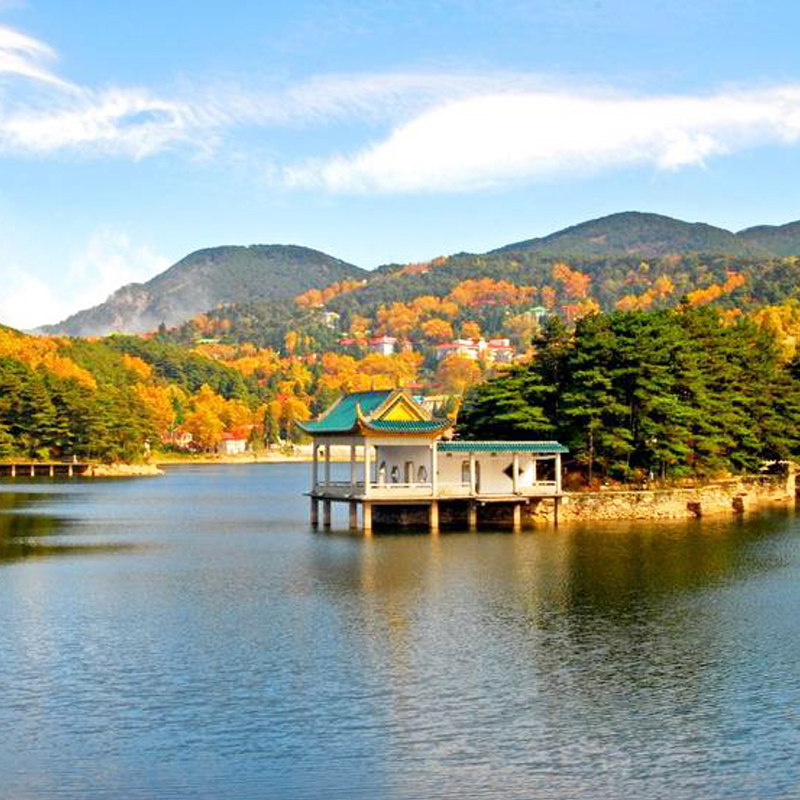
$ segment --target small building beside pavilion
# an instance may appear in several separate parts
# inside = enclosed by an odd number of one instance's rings
[[[427,521],[432,531],[439,530],[440,504],[464,509],[468,527],[475,528],[479,506],[507,506],[515,529],[520,526],[523,508],[549,497],[557,508],[561,493],[561,457],[567,448],[553,441],[465,441],[454,439],[454,421],[435,417],[401,388],[397,390],[357,392],[343,396],[317,419],[299,424],[312,438],[311,523],[317,526],[321,501],[324,527],[330,527],[332,502],[349,503],[351,528],[358,528],[358,507],[362,509],[361,528],[369,533],[373,526],[373,510],[379,518],[403,519],[405,509],[427,509]],[[349,479],[332,479],[331,448],[335,445],[350,446]]]

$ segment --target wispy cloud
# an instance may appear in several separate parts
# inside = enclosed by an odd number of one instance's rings
[[[9,75],[31,79],[53,85],[66,90],[71,90],[75,88],[68,82],[60,78],[48,69],[46,65],[55,60],[56,55],[54,50],[45,43],[5,26],[0,26],[0,77]]]
[[[359,140],[373,143],[309,160],[294,153],[264,170],[279,186],[336,192],[385,193],[470,190],[639,165],[665,171],[704,164],[712,159],[749,148],[796,143],[800,134],[800,84],[682,96],[638,96],[589,87],[569,88],[541,76],[521,74],[388,73],[368,75],[325,75],[282,87],[216,83],[172,93],[140,87],[95,88],[75,85],[52,70],[56,55],[51,46],[9,28],[0,26],[0,153],[51,156],[64,152],[143,159],[170,149],[208,157],[236,145],[246,129],[251,142],[254,129],[267,139],[278,127],[318,129],[321,143],[332,126],[345,124],[357,130]],[[10,91],[21,81],[25,90]]]
[[[443,104],[397,126],[388,137],[356,153],[285,168],[282,176],[290,186],[320,186],[334,192],[407,192],[478,189],[510,182],[550,178],[556,175],[592,172],[643,163],[665,171],[704,163],[707,159],[756,146],[795,143],[800,135],[800,85],[748,92],[733,91],[704,97],[685,96],[649,98],[538,91],[483,94]]]

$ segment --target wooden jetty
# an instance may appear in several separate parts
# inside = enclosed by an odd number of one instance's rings
[[[485,516],[508,520],[516,531],[521,528],[523,508],[546,500],[553,503],[556,524],[561,493],[561,456],[568,450],[557,442],[527,441],[512,442],[451,440],[453,420],[432,419],[426,410],[403,390],[353,393],[342,398],[317,419],[300,425],[314,439],[310,496],[312,526],[319,526],[319,507],[322,503],[322,525],[331,527],[331,507],[334,502],[349,503],[350,529],[358,529],[359,506],[363,533],[371,534],[374,518],[395,524],[418,524],[424,519],[431,532],[438,532],[441,520],[462,517],[471,531],[477,528],[479,508]],[[350,480],[334,481],[331,477],[331,446],[350,445]]]
[[[49,477],[76,477],[90,474],[94,465],[86,462],[12,462],[10,463],[0,463],[0,477],[20,478]]]

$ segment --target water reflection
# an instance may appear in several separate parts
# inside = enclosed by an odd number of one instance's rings
[[[0,727],[14,732],[11,746],[0,750],[0,797],[97,796],[340,798],[551,797],[790,797],[800,771],[800,722],[790,711],[800,707],[800,559],[795,518],[782,512],[731,520],[646,525],[566,526],[521,534],[382,535],[371,538],[309,532],[300,495],[308,477],[305,466],[173,470],[162,481],[38,487],[33,498],[18,490],[0,495],[0,609],[5,637],[0,653]]]
[[[0,492],[0,564],[59,556],[84,555],[124,552],[136,549],[136,545],[111,542],[79,542],[62,539],[58,542],[51,541],[56,537],[63,537],[69,527],[69,520],[49,515],[45,511],[47,505],[61,497],[41,491],[41,486],[36,486],[36,492]]]

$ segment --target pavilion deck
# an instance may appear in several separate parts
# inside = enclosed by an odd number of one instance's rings
[[[510,502],[535,498],[555,497],[561,494],[557,481],[552,481],[537,481],[532,485],[518,488],[515,492],[494,493],[482,492],[468,482],[438,482],[435,488],[432,483],[371,483],[367,491],[363,481],[352,483],[348,481],[317,482],[308,495],[318,500],[347,501],[395,502],[400,503],[455,499],[475,499],[484,502]]]

